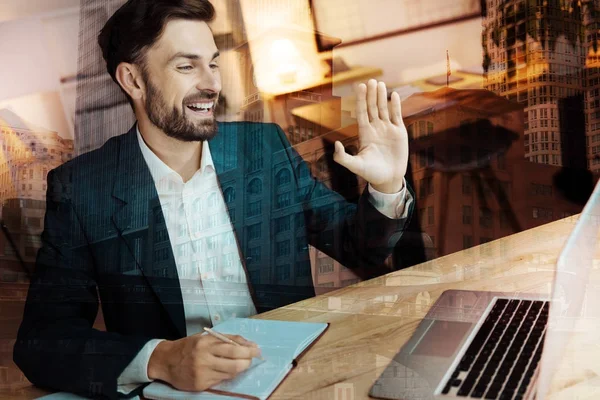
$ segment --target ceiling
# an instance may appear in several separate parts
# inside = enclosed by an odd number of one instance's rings
[[[32,17],[40,14],[44,14],[56,12],[70,8],[79,7],[80,0],[0,0],[0,22],[10,21],[11,20]]]

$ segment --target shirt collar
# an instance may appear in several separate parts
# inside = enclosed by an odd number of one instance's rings
[[[140,133],[139,127],[136,123],[136,132],[140,148],[143,156],[150,170],[153,179],[157,182],[166,177],[173,174],[179,175],[166,164],[148,147]],[[214,170],[214,163],[210,151],[208,141],[203,141],[202,154],[201,159],[200,172],[204,172],[206,168],[210,168]]]

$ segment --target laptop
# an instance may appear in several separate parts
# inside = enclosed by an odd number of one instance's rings
[[[585,349],[577,360],[571,348],[573,335],[586,330],[580,322],[588,318],[587,330],[590,346],[598,346],[597,335],[600,330],[600,296],[590,277],[590,272],[599,268],[594,262],[594,256],[599,249],[597,245],[600,222],[600,182],[584,208],[558,258],[551,297],[537,294],[454,290],[445,291],[432,306],[411,337],[378,378],[368,394],[373,398],[406,400],[413,399],[543,399],[561,378],[564,368],[557,372],[566,359],[571,358],[570,369],[585,358]]]

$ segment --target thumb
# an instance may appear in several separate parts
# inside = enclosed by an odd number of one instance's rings
[[[360,160],[355,156],[353,156],[345,152],[345,149],[343,145],[340,141],[335,141],[335,151],[333,157],[335,162],[343,166],[349,170],[353,173],[358,175],[360,167]]]

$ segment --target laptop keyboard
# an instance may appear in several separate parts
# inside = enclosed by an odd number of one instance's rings
[[[492,399],[522,399],[532,378],[540,359],[548,316],[549,303],[545,301],[497,299],[494,305],[443,390],[442,394],[453,394],[458,397]]]

